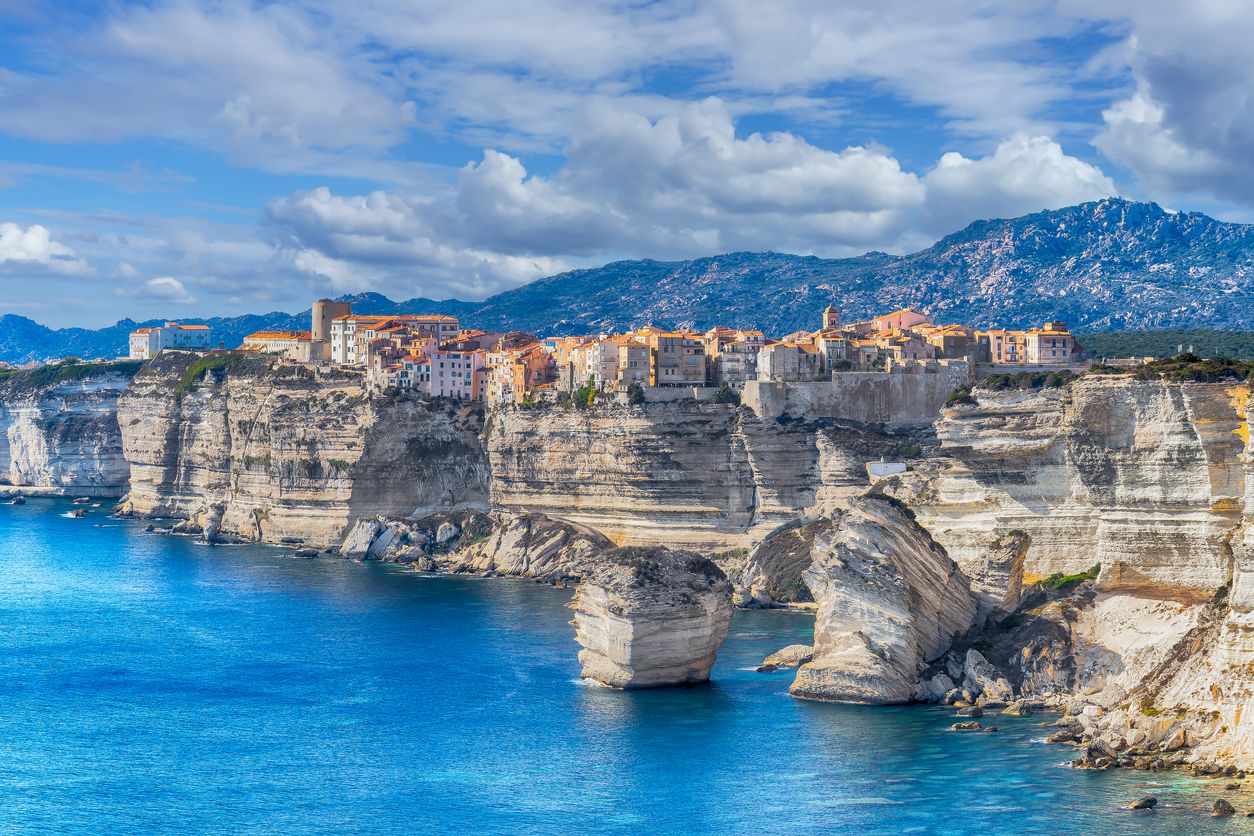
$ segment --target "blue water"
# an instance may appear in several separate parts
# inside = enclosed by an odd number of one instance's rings
[[[1069,750],[1040,744],[1042,718],[996,718],[999,734],[971,735],[949,732],[951,711],[928,708],[869,708],[808,703],[786,697],[789,672],[765,675],[747,670],[776,648],[810,638],[811,622],[805,615],[778,611],[737,613],[710,686],[623,694],[580,684],[566,592],[522,581],[423,577],[398,567],[291,558],[288,552],[262,547],[205,547],[188,540],[143,533],[141,524],[103,518],[67,519],[64,501],[36,500],[0,512],[0,832],[209,832],[721,832],[1004,833],[1249,832],[1254,819],[1211,820],[1204,815],[1223,783],[1126,771],[1095,773],[1060,767]],[[1119,809],[1125,802],[1153,792],[1166,808],[1147,815]],[[1254,807],[1254,798],[1229,795],[1241,812]]]

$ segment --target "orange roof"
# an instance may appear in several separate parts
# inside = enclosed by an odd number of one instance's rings
[[[304,332],[293,330],[274,330],[270,331],[261,331],[245,336],[243,340],[266,340],[287,339],[306,340],[311,339],[311,332],[306,331]]]
[[[157,329],[153,328],[141,328],[135,330],[130,333],[133,335],[141,335],[148,334]]]

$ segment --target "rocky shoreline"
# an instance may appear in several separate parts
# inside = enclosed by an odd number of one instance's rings
[[[946,702],[989,711],[998,703],[1055,708],[1070,720],[1050,734],[1075,740],[1087,765],[1254,769],[1254,464],[1246,413],[1249,384],[1169,381],[1116,375],[1085,376],[1060,388],[974,392],[926,425],[893,427],[788,415],[765,417],[744,406],[681,401],[589,408],[496,408],[406,397],[366,397],[357,374],[249,361],[181,384],[186,360],[162,356],[113,394],[88,393],[91,408],[116,400],[115,431],[93,416],[96,441],[53,420],[44,442],[29,434],[44,425],[21,419],[22,452],[75,439],[74,452],[48,462],[44,490],[68,490],[52,471],[107,459],[130,472],[118,513],[155,520],[212,542],[259,542],[290,547],[296,554],[390,561],[426,571],[521,577],[584,590],[587,639],[596,635],[593,601],[628,595],[624,579],[609,576],[622,546],[696,554],[724,575],[728,607],[810,607],[817,617],[811,650],[768,663],[798,666],[791,692],[801,698],[875,703]],[[660,618],[669,591],[664,583],[634,592],[629,611]],[[903,459],[908,471],[872,484],[864,466],[883,457]],[[52,403],[57,396],[25,392],[22,403]],[[648,670],[652,663],[634,655],[626,668]],[[638,684],[632,674],[605,674],[605,679]],[[660,573],[683,588],[685,572]],[[678,647],[688,641],[678,625],[671,636]]]

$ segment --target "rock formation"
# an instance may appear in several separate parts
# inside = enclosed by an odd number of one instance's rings
[[[616,688],[646,688],[707,682],[718,650],[727,634],[731,616],[731,587],[723,573],[712,562],[693,553],[654,548],[628,547],[607,552],[587,573],[572,602],[577,640],[582,647],[579,656],[583,677]]]
[[[580,523],[602,532],[621,545],[659,545],[715,551],[751,548],[782,525],[790,525],[800,516],[826,514],[869,487],[864,464],[917,444],[918,438],[907,431],[891,434],[880,428],[847,422],[763,419],[730,405],[683,400],[631,406],[612,404],[581,410],[546,406],[533,409],[497,408],[488,420],[484,435],[491,469],[491,501],[501,511],[539,513]]]
[[[366,514],[413,517],[460,508],[487,508],[486,463],[479,440],[480,408],[414,398],[367,398],[362,390],[360,372],[306,368],[264,358],[230,359],[197,375],[192,356],[167,352],[150,363],[120,399],[118,416],[126,458],[131,464],[130,489],[120,510],[142,516],[192,518],[203,526],[202,518],[221,505],[220,527],[223,533],[264,542],[289,542],[296,539],[318,548],[338,545],[353,519]]]
[[[799,698],[874,703],[901,703],[910,701],[917,691],[921,668],[947,651],[954,638],[969,629],[976,611],[967,579],[950,558],[913,519],[900,503],[883,497],[869,496],[850,501],[849,509],[836,517],[830,530],[815,536],[813,565],[802,575],[818,604],[813,660],[800,667],[790,692]]]
[[[1023,560],[1028,581],[1052,574],[1059,589],[1036,587],[1012,617],[978,635],[989,663],[1008,678],[1018,696],[1044,700],[1067,710],[1074,726],[1067,735],[1103,751],[1080,759],[1087,765],[1164,762],[1254,766],[1254,564],[1251,560],[1254,461],[1247,422],[1248,385],[1141,380],[1128,376],[1092,376],[1055,390],[977,394],[978,405],[949,409],[936,426],[942,454],[931,467],[885,486],[914,506],[919,520],[974,580],[973,588],[1016,571],[1014,554],[1027,539]],[[1001,588],[996,585],[983,595],[982,609],[990,607]],[[1100,563],[1096,581],[1075,574]],[[1010,601],[989,610],[995,625]]]
[[[614,546],[605,536],[584,527],[532,514],[515,516],[498,512],[459,511],[443,512],[416,520],[406,520],[366,517],[357,520],[340,546],[341,555],[354,559],[406,563],[422,570],[455,573],[487,573],[565,583],[576,582]]]
[[[55,489],[62,492],[107,497],[119,497],[127,488],[129,466],[124,456],[116,414],[118,398],[130,381],[130,370],[120,367],[101,367],[101,372],[77,379],[32,383],[29,375],[18,374],[0,384],[0,477],[15,486]]]

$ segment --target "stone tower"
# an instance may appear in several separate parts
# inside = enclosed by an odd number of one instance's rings
[[[838,310],[833,305],[829,304],[825,309],[823,313],[823,323],[822,327],[824,330],[831,329],[836,329],[840,327],[841,320],[841,316]]]

